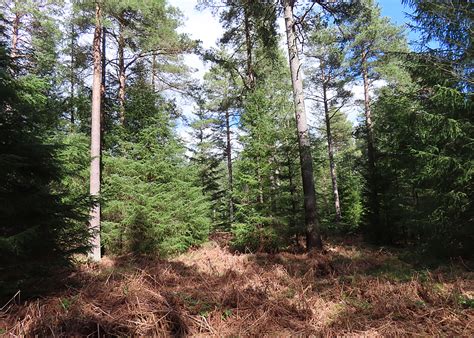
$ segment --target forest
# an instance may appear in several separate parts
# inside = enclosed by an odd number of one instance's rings
[[[474,48],[474,1],[389,0],[405,18],[404,25],[383,14],[385,0],[0,0],[0,335],[13,336],[474,336]],[[220,27],[215,33],[209,20],[195,21],[185,30],[187,20],[206,12]],[[192,5],[192,11],[184,13],[178,4]],[[211,46],[201,40],[219,34]]]

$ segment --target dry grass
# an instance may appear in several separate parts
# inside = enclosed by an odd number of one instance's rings
[[[80,270],[66,279],[67,288],[45,298],[9,305],[0,311],[0,329],[4,334],[15,335],[65,336],[78,335],[155,335],[159,336],[210,335],[217,336],[370,335],[474,336],[474,310],[471,302],[474,290],[473,274],[454,265],[430,271],[416,271],[389,252],[371,250],[348,244],[328,245],[327,253],[314,255],[283,253],[273,255],[263,254],[231,254],[225,247],[225,241],[212,241],[204,246],[170,260],[131,257],[107,258],[98,266],[82,266]]]

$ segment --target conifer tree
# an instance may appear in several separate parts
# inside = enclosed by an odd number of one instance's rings
[[[107,1],[105,9],[105,16],[110,19],[110,34],[116,45],[117,57],[111,59],[117,73],[118,89],[117,94],[119,122],[123,125],[125,117],[126,86],[133,67],[140,61],[147,61],[150,67],[150,81],[155,89],[159,82],[164,89],[173,88],[180,85],[183,81],[182,76],[187,68],[179,57],[183,53],[191,51],[197,43],[189,39],[187,35],[178,33],[176,29],[180,23],[181,13],[175,8],[169,5],[163,0],[150,2],[136,1]]]
[[[472,183],[472,143],[469,139],[473,132],[472,107],[472,94],[469,90],[469,79],[465,76],[472,70],[468,64],[470,37],[464,33],[464,28],[469,19],[470,12],[466,10],[467,3],[457,2],[454,6],[417,1],[409,1],[415,8],[415,18],[422,29],[423,45],[437,40],[437,48],[422,45],[421,53],[410,52],[404,60],[410,75],[409,80],[398,86],[389,86],[383,89],[375,103],[376,120],[375,131],[378,138],[380,155],[381,201],[384,228],[388,241],[400,243],[416,242],[419,249],[428,250],[440,256],[471,255],[473,239],[472,212],[473,194]]]
[[[354,70],[361,80],[363,85],[365,126],[364,131],[366,136],[367,152],[367,174],[369,223],[371,228],[371,233],[375,238],[380,239],[383,233],[380,223],[379,216],[380,207],[377,169],[376,164],[376,150],[373,120],[371,90],[373,83],[377,80],[382,79],[390,81],[400,76],[399,70],[400,60],[396,57],[398,53],[406,51],[406,43],[401,29],[390,22],[388,18],[381,17],[381,8],[372,0],[362,1],[362,8],[351,21],[350,28],[353,39],[351,47],[351,53],[354,59]]]
[[[180,252],[205,240],[209,232],[211,207],[208,196],[204,195],[199,176],[198,168],[185,160],[184,147],[175,135],[176,105],[155,93],[143,73],[129,87],[129,97],[125,108],[128,113],[125,128],[120,128],[121,132],[112,155],[104,158],[104,229],[103,233],[105,249],[111,252],[121,253],[126,252],[161,254],[165,255]]]
[[[318,249],[322,249],[322,243],[319,231],[319,224],[316,203],[316,196],[314,184],[313,169],[313,163],[310,146],[309,133],[305,108],[301,64],[298,50],[296,32],[296,25],[293,10],[294,4],[294,0],[284,0],[283,3],[285,23],[286,27],[287,43],[292,81],[296,120],[300,157],[304,197],[305,215],[306,235],[307,249],[310,250],[314,248]]]
[[[89,231],[86,225],[88,213],[81,212],[88,207],[88,198],[83,195],[73,198],[60,182],[67,175],[71,175],[62,165],[59,155],[60,147],[48,137],[54,130],[55,125],[51,121],[51,113],[46,95],[49,84],[37,77],[14,78],[9,74],[10,62],[5,43],[3,27],[0,27],[0,90],[2,94],[0,98],[0,231],[0,262],[3,271],[0,277],[0,293],[3,297],[5,292],[15,292],[24,285],[26,290],[32,290],[36,285],[25,286],[32,274],[43,274],[59,263],[67,263],[75,254],[88,252]],[[5,280],[12,277],[17,280]]]
[[[211,215],[214,227],[221,227],[231,220],[233,205],[226,206],[225,196],[227,192],[232,192],[232,181],[229,177],[227,181],[230,185],[223,184],[223,169],[224,163],[223,159],[225,154],[221,152],[223,140],[215,135],[217,126],[219,122],[207,108],[205,102],[205,98],[198,98],[196,109],[194,113],[196,117],[191,123],[193,140],[191,161],[197,167],[199,179],[199,183],[202,188],[203,194],[208,196],[211,204]],[[228,157],[228,165],[232,166],[232,159]],[[231,149],[230,143],[225,149]],[[228,203],[232,203],[230,197]],[[228,211],[228,218],[226,215]]]
[[[314,101],[318,106],[322,107],[324,114],[324,120],[328,152],[329,166],[331,178],[335,211],[335,218],[336,222],[341,221],[341,205],[337,180],[335,153],[335,147],[332,130],[331,121],[349,101],[351,94],[345,87],[350,81],[348,64],[346,59],[345,40],[341,34],[339,29],[333,26],[325,27],[329,24],[322,22],[316,26],[311,34],[308,48],[305,53],[309,62],[315,63],[310,67],[306,67],[309,76],[308,87],[310,88],[308,98]]]
[[[227,180],[226,187],[226,199],[227,209],[225,222],[229,228],[234,220],[234,175],[235,139],[233,130],[236,126],[236,122],[239,118],[240,114],[241,104],[239,97],[241,90],[241,83],[238,79],[234,71],[228,69],[225,65],[217,64],[211,68],[205,76],[204,88],[206,93],[206,109],[212,113],[214,121],[212,127],[213,138],[217,147],[225,159],[226,165],[226,172],[225,176]],[[228,56],[223,49],[218,56],[222,59],[227,59]]]
[[[95,17],[95,28],[93,42],[93,73],[92,96],[91,137],[91,161],[90,184],[90,195],[95,198],[99,198],[101,185],[101,170],[100,166],[101,160],[101,71],[102,67],[101,62],[101,43],[102,21],[102,4],[96,0]],[[101,245],[100,238],[101,218],[100,203],[96,200],[96,204],[92,207],[91,212],[90,228],[94,235],[92,243],[92,250],[89,256],[95,261],[101,260]]]

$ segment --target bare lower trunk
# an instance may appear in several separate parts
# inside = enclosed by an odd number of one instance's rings
[[[119,18],[119,27],[118,48],[118,52],[119,88],[118,93],[120,124],[124,126],[125,118],[125,86],[126,80],[124,59],[124,55],[125,41],[123,29],[124,29],[123,24]]]
[[[101,39],[101,9],[99,3],[96,1],[96,23],[93,44],[93,62],[94,66],[93,73],[92,98],[91,135],[91,162],[90,185],[90,195],[95,198],[98,198],[100,194],[100,177],[101,139],[101,49],[100,45]],[[90,228],[93,234],[92,243],[92,249],[88,256],[95,261],[101,260],[100,235],[100,203],[96,203],[91,209],[90,218]]]
[[[328,148],[328,154],[330,169],[330,174],[332,183],[334,203],[335,207],[335,218],[336,222],[340,222],[341,218],[341,210],[339,194],[337,181],[336,164],[334,158],[334,144],[332,136],[330,117],[328,102],[327,97],[327,90],[325,82],[324,68],[321,61],[321,66],[323,86],[323,94],[324,108],[326,129]]]
[[[290,68],[291,73],[294,99],[296,120],[298,136],[300,159],[301,166],[304,197],[305,221],[306,231],[306,241],[308,250],[315,248],[322,249],[322,244],[319,231],[319,225],[316,204],[316,197],[313,174],[313,164],[310,146],[310,140],[305,109],[303,87],[301,68],[297,47],[293,13],[292,1],[288,0],[283,0],[289,58]]]
[[[75,75],[74,77],[75,63],[74,57],[75,51],[75,30],[74,23],[71,23],[71,42],[70,51],[71,55],[70,70],[70,117],[71,127],[73,128],[75,121],[75,108],[74,104],[75,84]]]
[[[295,218],[296,218],[297,210],[297,202],[295,196],[296,188],[294,183],[293,180],[294,175],[293,170],[293,164],[289,153],[288,152],[287,157],[288,172],[289,178],[289,188],[291,199],[291,206],[292,214],[290,220],[290,226],[293,230],[296,225]]]
[[[106,85],[106,46],[107,32],[105,27],[102,27],[102,36],[101,43],[102,41],[101,60],[101,101],[102,131],[104,131],[105,123],[104,124],[105,114],[105,107]]]
[[[364,100],[367,138],[368,173],[369,185],[370,192],[369,190],[370,218],[371,226],[375,229],[379,229],[379,206],[377,190],[377,181],[375,161],[375,153],[373,129],[373,125],[370,106],[369,82],[368,75],[368,71],[364,63],[363,65],[362,72],[364,87]],[[376,234],[380,234],[377,230]]]
[[[101,61],[102,59],[101,68],[101,89],[100,87],[101,95],[100,115],[101,117],[100,121],[101,125],[101,153],[104,147],[104,138],[106,126],[106,111],[105,107],[106,101],[106,41],[107,37],[106,33],[107,33],[106,29],[103,25],[102,30],[102,40]],[[100,182],[102,182],[103,159],[101,156],[100,161],[100,165],[101,171]]]
[[[234,212],[233,207],[233,178],[232,155],[231,137],[230,120],[230,116],[229,111],[227,108],[225,113],[226,133],[226,151],[227,163],[228,175],[229,197],[228,203],[229,213],[229,221],[231,225],[233,222],[233,217]]]

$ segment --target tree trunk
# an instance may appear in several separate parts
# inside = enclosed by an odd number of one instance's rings
[[[102,41],[101,60],[101,85],[100,89],[101,95],[101,128],[102,133],[104,132],[105,124],[105,106],[106,84],[106,28],[102,26],[102,36],[101,43]]]
[[[263,177],[262,177],[259,165],[260,165],[261,161],[260,157],[258,156],[256,159],[257,165],[256,172],[258,180],[258,203],[261,205],[265,204],[264,203],[264,199],[263,184]]]
[[[92,96],[91,131],[91,162],[90,185],[90,195],[95,198],[98,198],[100,194],[100,180],[101,172],[100,168],[101,150],[101,48],[100,44],[101,40],[101,9],[98,1],[96,4],[96,11],[95,15],[96,19],[93,43],[93,73]],[[93,233],[92,242],[92,249],[89,255],[92,260],[97,261],[101,260],[100,235],[100,227],[101,223],[100,216],[100,203],[97,202],[91,209],[90,218],[90,229]]]
[[[119,106],[119,112],[120,124],[124,126],[125,118],[125,87],[126,79],[124,59],[124,50],[125,46],[124,29],[123,19],[121,16],[118,21],[119,21],[119,27],[118,48],[118,52],[119,88],[118,92]]]
[[[232,155],[231,136],[230,121],[230,117],[229,110],[227,107],[225,113],[226,135],[226,152],[227,162],[228,176],[229,198],[228,202],[229,214],[229,218],[230,226],[233,222],[234,213],[233,202],[233,176]]]
[[[290,220],[290,228],[294,229],[296,225],[297,203],[295,196],[296,188],[296,187],[293,181],[294,174],[293,171],[293,164],[290,156],[290,152],[288,152],[287,155],[287,160],[289,184],[289,188],[291,199],[291,208],[292,214]]]
[[[15,13],[15,17],[13,21],[12,34],[12,43],[11,54],[11,58],[14,59],[17,57],[18,53],[19,30],[19,28],[21,15],[19,13]]]
[[[153,54],[152,59],[152,66],[151,83],[153,92],[157,91],[156,90],[156,71],[156,56],[157,55]]]
[[[247,7],[251,3],[248,1],[244,8],[244,24],[245,38],[247,58],[247,87],[250,89],[254,88],[255,84],[255,77],[253,69],[252,52],[252,48],[250,30],[251,30],[249,16]]]
[[[370,106],[369,83],[367,66],[364,60],[362,66],[362,72],[364,87],[364,110],[366,122],[367,144],[368,168],[369,187],[370,221],[372,227],[378,237],[380,236],[380,231],[376,230],[379,228],[379,206],[377,190],[377,179],[375,161],[375,151],[373,129],[373,125]]]
[[[71,40],[70,51],[71,55],[70,70],[70,116],[71,128],[75,127],[74,126],[75,120],[75,107],[74,102],[75,82],[75,78],[74,74],[75,68],[75,62],[74,58],[75,50],[75,31],[74,24],[72,21],[71,26]]]
[[[339,194],[337,182],[336,164],[334,158],[334,144],[332,136],[330,117],[327,94],[326,80],[322,60],[320,66],[322,77],[322,81],[323,97],[324,105],[325,121],[327,138],[328,148],[328,153],[330,168],[330,173],[332,184],[334,201],[335,209],[335,218],[336,222],[341,222],[341,211]]]
[[[276,174],[272,167],[273,167],[273,163],[275,163],[275,158],[273,154],[268,160],[269,167],[271,168],[270,171],[270,178],[269,176],[270,182],[270,194],[269,196],[271,209],[272,213],[275,213],[277,208],[276,201],[276,190],[277,192],[276,185]],[[276,149],[273,149],[272,154],[276,153]]]
[[[12,35],[12,45],[10,53],[10,57],[12,61],[13,65],[11,69],[10,69],[13,75],[17,73],[17,68],[16,59],[18,58],[19,52],[18,54],[19,33],[19,29],[21,21],[21,14],[17,12],[13,20]]]
[[[297,127],[301,168],[304,197],[306,236],[307,251],[314,248],[321,249],[322,243],[319,231],[319,225],[316,204],[316,197],[313,174],[313,164],[310,146],[310,142],[305,109],[303,86],[301,68],[296,41],[295,27],[293,13],[293,0],[283,0],[289,58],[295,108],[296,121]]]
[[[101,97],[100,114],[101,118],[100,122],[101,130],[101,153],[104,146],[104,138],[106,126],[106,111],[105,107],[106,101],[106,41],[107,37],[106,33],[106,29],[103,25],[102,30],[102,37],[101,41],[102,43],[101,58],[102,62],[101,67]],[[103,159],[104,158],[100,157],[100,167],[101,169],[100,182],[102,182]]]

